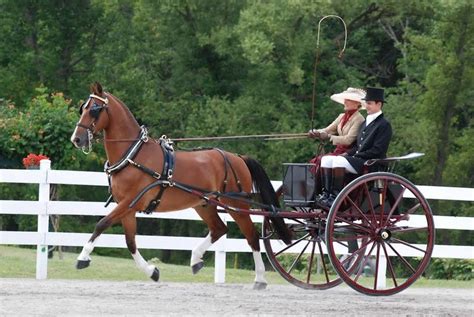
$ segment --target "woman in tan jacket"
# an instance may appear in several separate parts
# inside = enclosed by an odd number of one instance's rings
[[[358,132],[362,123],[364,122],[364,118],[359,111],[363,106],[362,98],[366,97],[364,90],[349,87],[346,91],[337,94],[333,94],[330,98],[334,101],[344,105],[344,113],[341,113],[330,125],[325,128],[317,130],[316,129],[310,130],[308,134],[310,138],[318,138],[322,140],[329,140],[337,147],[331,154],[336,155],[340,155],[348,151],[356,140]]]
[[[364,102],[362,99],[367,95],[364,90],[349,87],[346,91],[337,94],[333,94],[330,98],[334,101],[344,105],[344,113],[341,113],[328,127],[321,129],[313,129],[308,132],[309,138],[318,138],[322,140],[330,140],[336,147],[334,151],[325,155],[345,155],[352,147],[355,144],[359,130],[365,119],[360,113],[359,110],[364,107]],[[317,190],[323,193],[316,199],[320,201],[328,200],[333,181],[332,169],[321,166],[321,160],[322,156],[317,156],[309,162],[316,164],[312,171],[319,180],[319,184],[323,187]]]

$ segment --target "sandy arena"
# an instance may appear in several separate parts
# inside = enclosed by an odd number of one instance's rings
[[[388,297],[368,297],[342,285],[326,291],[308,291],[289,285],[270,285],[265,291],[254,291],[251,284],[224,284],[124,282],[69,280],[0,279],[0,316],[55,316],[74,315],[78,316],[129,315],[149,316],[153,315],[178,316],[233,316],[237,315],[270,316],[356,316],[474,316],[474,289],[452,289],[410,288],[401,293]]]

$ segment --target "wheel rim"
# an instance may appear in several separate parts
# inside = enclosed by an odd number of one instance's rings
[[[274,269],[286,280],[299,287],[307,289],[327,289],[339,285],[342,281],[337,275],[330,264],[325,241],[325,219],[286,219],[286,222],[294,237],[293,242],[289,245],[285,245],[277,236],[268,218],[265,217],[263,225],[263,239],[267,256]],[[355,261],[361,261],[363,257],[360,257],[350,263],[352,271],[358,262]]]
[[[415,186],[410,182],[402,177],[395,174],[378,172],[361,176],[346,186],[336,199],[328,215],[326,238],[328,242],[328,252],[331,263],[341,278],[350,286],[360,292],[370,295],[390,295],[402,291],[414,282],[424,271],[429,263],[434,243],[434,226],[431,210],[426,200]],[[364,255],[359,268],[352,272],[347,270],[340,259],[342,251],[337,246],[339,241],[355,240],[360,241],[359,248],[347,256]],[[384,267],[387,272],[383,274]]]

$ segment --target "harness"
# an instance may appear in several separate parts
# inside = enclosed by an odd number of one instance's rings
[[[114,200],[111,188],[111,178],[112,174],[117,173],[124,169],[126,166],[131,165],[154,178],[157,179],[161,187],[155,199],[151,200],[148,206],[143,212],[150,213],[159,205],[161,198],[166,188],[173,186],[172,178],[175,162],[174,150],[171,141],[166,136],[162,136],[158,141],[162,149],[164,158],[162,172],[161,174],[149,168],[134,161],[134,159],[144,143],[148,143],[148,132],[145,126],[141,126],[141,131],[136,141],[129,148],[123,157],[118,162],[111,166],[107,160],[104,166],[104,170],[108,177],[109,191],[110,195],[106,202],[105,207],[106,207]],[[134,203],[129,207],[132,207],[136,202],[138,196],[142,197],[144,193],[149,190],[146,186],[137,196],[134,200]]]

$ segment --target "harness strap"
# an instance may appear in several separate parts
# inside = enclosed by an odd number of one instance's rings
[[[242,192],[242,187],[239,179],[236,172],[228,158],[225,152],[218,148],[215,148],[215,150],[219,152],[222,156],[224,160],[225,178],[224,183],[224,187],[223,192],[225,192],[225,188],[227,183],[227,166],[229,166],[233,175],[237,185],[240,192]]]
[[[148,132],[145,126],[141,126],[141,130],[139,135],[137,141],[131,145],[123,157],[116,163],[109,167],[109,163],[107,160],[104,167],[104,171],[110,176],[110,174],[115,173],[120,171],[124,168],[129,164],[129,160],[133,160],[139,151],[141,147],[144,143],[148,142]]]
[[[141,170],[147,174],[157,179],[161,179],[161,174],[153,170],[134,161],[130,159],[128,159],[129,164]]]
[[[219,148],[215,148],[216,151],[223,157],[224,163],[224,179],[223,183],[222,192],[226,192],[226,188],[228,181],[227,161],[227,159],[224,152],[220,149]]]
[[[161,201],[162,195],[163,195],[165,190],[168,186],[161,184],[160,190],[155,198],[156,199],[151,200],[148,205],[146,209],[142,211],[143,213],[147,214],[151,214],[157,208]]]

